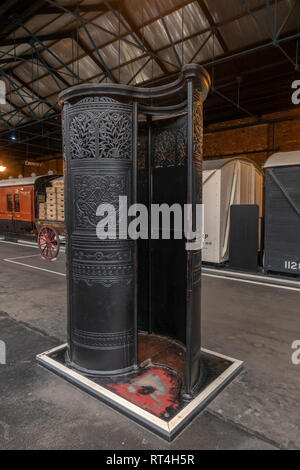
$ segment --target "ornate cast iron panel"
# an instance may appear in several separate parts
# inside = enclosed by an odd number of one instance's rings
[[[76,86],[63,92],[60,97],[63,103],[64,155],[66,166],[66,204],[69,335],[68,364],[88,374],[109,375],[132,370],[137,367],[137,319],[141,328],[149,332],[170,336],[181,342],[185,352],[185,377],[182,377],[187,398],[197,393],[202,375],[200,358],[201,344],[201,251],[185,251],[185,240],[140,240],[138,259],[136,242],[129,240],[100,241],[95,234],[99,219],[95,213],[100,203],[110,203],[117,209],[120,196],[128,196],[128,205],[139,201],[148,205],[162,203],[198,204],[202,202],[202,106],[210,85],[210,79],[206,71],[195,64],[183,67],[182,75],[173,83],[156,88],[141,88],[110,84],[90,84]],[[147,115],[147,122],[138,133],[138,113]],[[155,116],[164,117],[164,120],[154,120]]]
[[[86,98],[80,101],[76,106],[78,110],[72,117],[70,123],[70,154],[72,160],[87,159],[113,159],[132,160],[132,109],[128,106],[120,103],[113,99],[104,97],[96,98]]]
[[[88,97],[75,102],[70,101],[64,105],[64,126],[67,168],[66,182],[67,189],[67,214],[66,218],[68,238],[69,328],[69,360],[72,366],[97,374],[112,374],[132,368],[136,365],[134,336],[136,331],[134,312],[135,251],[135,243],[130,240],[114,241],[97,239],[96,228],[100,219],[96,214],[98,206],[103,203],[112,204],[118,213],[119,196],[127,196],[129,205],[132,201],[132,188],[133,106],[107,97]]]
[[[182,123],[182,119],[178,119],[183,125],[175,126],[165,127],[160,130],[159,129],[155,131],[153,142],[153,168],[174,168],[183,167],[186,165],[187,147],[187,123],[185,119]]]

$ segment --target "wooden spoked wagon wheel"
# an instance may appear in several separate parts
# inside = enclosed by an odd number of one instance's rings
[[[46,226],[41,228],[38,234],[38,244],[42,257],[48,260],[54,260],[58,256],[60,248],[60,243],[58,234],[53,227]]]

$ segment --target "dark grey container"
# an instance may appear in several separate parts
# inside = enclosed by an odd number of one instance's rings
[[[265,244],[264,267],[265,271],[300,275],[300,152],[289,152],[276,154],[270,157],[265,165],[266,173]]]

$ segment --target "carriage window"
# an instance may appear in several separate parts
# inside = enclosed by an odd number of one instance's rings
[[[15,212],[20,212],[20,198],[19,194],[15,194],[14,197],[14,204]]]
[[[7,194],[7,210],[8,212],[12,212],[13,210],[13,197],[10,193],[8,196]]]

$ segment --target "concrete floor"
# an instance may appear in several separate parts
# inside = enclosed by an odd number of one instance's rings
[[[64,253],[53,263],[41,260],[36,248],[0,242],[0,339],[5,341],[7,346],[7,366],[0,366],[0,449],[105,449],[109,450],[128,449],[175,450],[212,449],[300,449],[300,412],[298,403],[300,396],[300,366],[294,366],[291,361],[291,343],[300,337],[299,305],[300,292],[209,277],[203,277],[203,346],[245,361],[245,368],[241,375],[170,445],[95,399],[87,395],[36,364],[34,355],[66,341],[66,289],[64,271]]]

